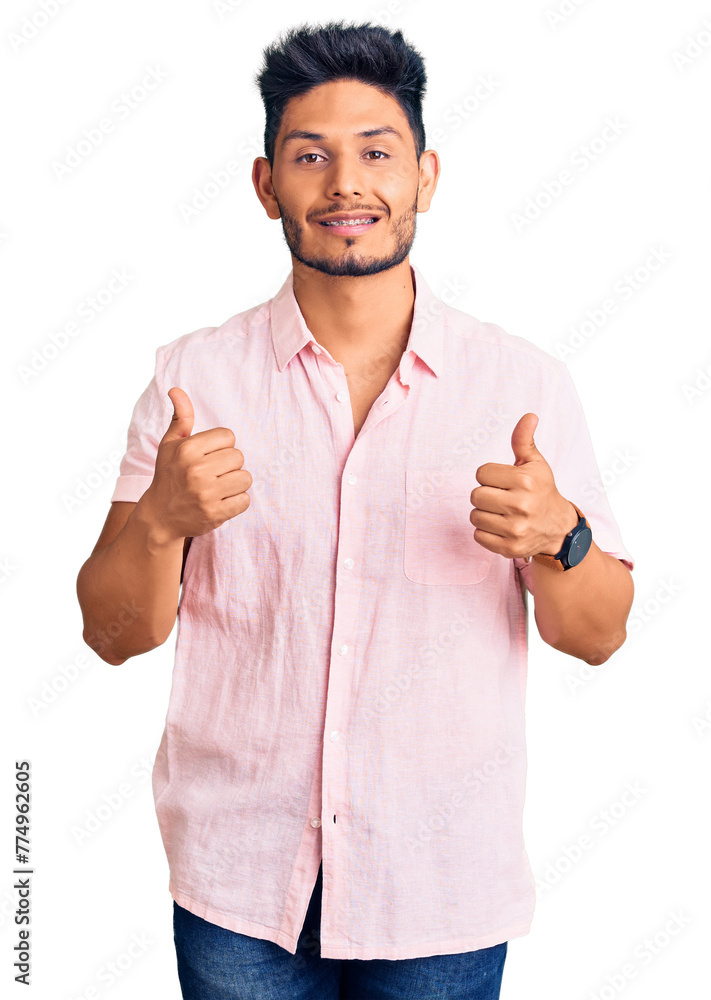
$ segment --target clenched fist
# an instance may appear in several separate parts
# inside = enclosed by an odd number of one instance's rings
[[[242,468],[245,456],[235,446],[235,435],[229,428],[217,427],[192,434],[194,423],[194,410],[190,399],[183,389],[174,386],[168,393],[174,408],[172,420],[158,447],[153,481],[145,492],[146,499],[143,506],[148,507],[169,540],[198,536],[219,527],[223,522],[245,511],[251,502],[247,492],[253,481],[251,474]]]

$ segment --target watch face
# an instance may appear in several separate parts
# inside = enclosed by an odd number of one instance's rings
[[[579,564],[588,552],[590,548],[592,540],[592,530],[588,527],[583,527],[574,537],[571,543],[567,557],[568,562],[571,567]]]

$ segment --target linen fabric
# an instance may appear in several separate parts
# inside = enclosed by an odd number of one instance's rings
[[[135,404],[112,501],[137,501],[152,482],[157,449],[174,413],[167,391],[175,385],[187,391],[196,412],[193,433],[219,426],[231,428],[253,479],[248,509],[190,543],[179,604],[172,690],[152,777],[156,811],[170,870],[169,891],[180,906],[220,927],[271,941],[293,954],[322,861],[321,955],[329,959],[401,959],[460,953],[492,946],[529,933],[536,890],[521,831],[526,772],[527,593],[532,591],[531,566],[525,558],[507,559],[476,543],[469,517],[477,467],[489,461],[513,465],[511,431],[524,412],[540,416],[534,442],[553,470],[559,492],[583,510],[598,546],[634,569],[605,495],[585,418],[567,366],[527,340],[471,316],[436,297],[412,264],[415,304],[407,349],[356,438],[345,370],[308,330],[294,294],[292,270],[275,296],[212,327],[200,328],[157,348],[154,375]]]

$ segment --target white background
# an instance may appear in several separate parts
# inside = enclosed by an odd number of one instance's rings
[[[3,153],[0,264],[3,281],[4,529],[0,553],[4,644],[0,864],[0,976],[5,996],[29,995],[13,981],[13,761],[32,760],[32,997],[179,1000],[167,867],[153,806],[149,775],[167,711],[176,633],[160,648],[112,668],[85,646],[74,582],[105,521],[133,405],[152,376],[155,347],[264,301],[278,291],[291,265],[279,222],[268,220],[249,180],[253,158],[262,154],[263,110],[254,81],[262,48],[287,26],[342,17],[400,28],[425,59],[429,85],[424,107],[427,147],[439,151],[443,172],[430,212],[418,215],[412,258],[436,295],[459,284],[456,306],[566,360],[582,401],[604,484],[625,544],[635,558],[635,599],[624,647],[597,669],[543,644],[531,616],[527,721],[529,762],[524,834],[539,893],[531,933],[509,944],[501,997],[573,999],[708,997],[708,760],[711,749],[711,682],[708,676],[707,516],[711,366],[709,295],[711,8],[708,3],[592,0],[547,5],[517,0],[461,5],[449,0],[359,4],[242,2],[221,13],[210,0],[45,0],[52,17],[42,17],[40,3],[12,1],[0,14]],[[187,222],[180,212],[230,160],[241,165],[238,175]],[[114,131],[60,177],[56,167],[107,114]],[[124,118],[110,108],[152,68],[166,77]],[[85,302],[107,288],[114,268],[130,277],[91,320]],[[545,204],[543,185],[569,169],[573,182]],[[611,297],[617,310],[572,336]],[[529,198],[543,205],[535,219],[517,226]],[[608,117],[618,122],[619,136],[600,140]],[[654,247],[665,261],[652,271],[644,265]],[[72,320],[78,334],[51,347]],[[620,283],[636,273],[637,290],[623,294]],[[112,985],[106,975],[110,961],[124,970]],[[150,943],[127,959],[134,935]],[[672,936],[663,930],[674,913],[682,917]],[[637,787],[637,798],[621,799],[628,783]],[[651,961],[638,948],[652,938]],[[105,819],[86,829],[97,808]],[[586,851],[572,848],[586,834]]]

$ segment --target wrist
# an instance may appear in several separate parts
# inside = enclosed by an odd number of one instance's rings
[[[592,544],[592,531],[584,514],[571,501],[571,505],[575,511],[579,523],[566,533],[564,540],[557,551],[551,554],[543,552],[538,553],[531,558],[535,561],[555,570],[568,570],[576,566],[584,559]]]
[[[578,513],[574,505],[569,501],[562,497],[559,514],[557,521],[556,531],[549,544],[549,548],[544,551],[536,554],[555,556],[560,552],[565,542],[567,535],[578,525],[579,519]]]
[[[156,508],[150,485],[137,502],[131,516],[141,528],[145,536],[146,549],[152,554],[168,549],[182,547],[185,538],[178,536],[171,532],[161,518]]]

